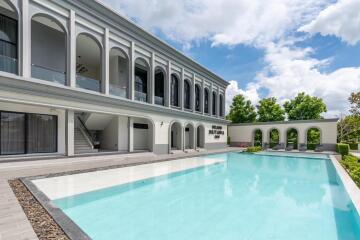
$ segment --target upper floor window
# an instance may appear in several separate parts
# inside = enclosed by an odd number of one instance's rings
[[[216,110],[217,98],[216,100],[217,96],[216,92],[213,92],[212,95],[212,115],[216,115]]]
[[[221,117],[224,116],[223,101],[223,96],[222,93],[219,97],[219,114]]]
[[[204,93],[204,112],[208,114],[209,112],[209,92],[207,88],[205,88]]]
[[[179,81],[175,74],[172,74],[171,77],[171,105],[174,106],[179,107]]]
[[[200,105],[200,95],[201,95],[200,91],[200,87],[197,83],[195,86],[195,111],[199,111],[201,110]]]
[[[155,104],[160,105],[164,105],[164,89],[165,75],[164,70],[162,70],[159,66],[155,71]]]
[[[191,108],[191,88],[190,84],[188,80],[185,80],[184,83],[184,108],[189,109]]]
[[[149,95],[148,91],[151,90],[148,88],[149,74],[149,66],[147,62],[143,59],[138,57],[135,61],[135,100],[144,102],[148,102],[149,100]]]
[[[124,51],[118,48],[113,48],[110,50],[109,59],[109,92],[111,95],[120,96],[118,97],[128,98],[129,74],[129,64],[128,58]]]
[[[11,73],[18,74],[18,17],[17,13],[14,8],[7,3],[7,1],[3,1],[3,2],[0,6],[0,71],[8,72]]]

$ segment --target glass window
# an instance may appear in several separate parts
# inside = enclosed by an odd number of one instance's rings
[[[8,17],[0,14],[0,71],[3,71],[17,74],[17,53],[18,25],[17,20]]]
[[[174,106],[179,106],[179,91],[178,80],[176,76],[175,75],[171,75],[171,105]]]
[[[200,107],[200,87],[197,85],[195,85],[195,109],[196,111],[200,111],[201,110]]]
[[[204,94],[204,111],[205,113],[209,113],[209,93],[207,89],[205,89]]]
[[[57,120],[56,116],[35,114],[28,114],[27,121],[27,153],[49,153],[57,151]]]
[[[25,154],[25,114],[21,113],[0,112],[1,120],[1,128],[0,133],[1,131],[0,137],[1,145],[0,150],[2,155],[19,154]]]
[[[186,79],[184,82],[184,106],[186,109],[190,109],[191,108],[190,105],[190,100],[191,102],[190,98],[191,92],[190,88],[191,88],[189,83]]]

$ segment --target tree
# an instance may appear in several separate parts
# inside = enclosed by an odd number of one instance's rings
[[[351,95],[348,100],[349,100],[349,101],[351,105],[351,107],[350,112],[355,115],[360,116],[360,92],[356,92],[358,93],[351,93]]]
[[[277,102],[276,104],[276,98],[274,97],[269,97],[271,98],[266,98],[262,99],[256,107],[257,107],[258,120],[259,122],[278,121],[283,121],[285,118],[285,112]]]
[[[303,92],[301,92],[293,99],[289,101],[285,102],[284,107],[286,113],[289,120],[304,120],[321,119],[321,113],[323,113],[327,111],[326,105],[325,104],[321,98],[314,97],[307,95]]]
[[[230,107],[230,111],[228,115],[227,114],[227,119],[233,122],[233,123],[237,123],[254,122],[256,118],[256,114],[254,106],[252,105],[250,100],[245,100],[245,97],[240,94],[236,96],[233,99],[232,105]]]
[[[338,133],[338,142],[358,142],[360,138],[360,116],[352,115],[348,116],[342,117],[341,118],[337,125]]]

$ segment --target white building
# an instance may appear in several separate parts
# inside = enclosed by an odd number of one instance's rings
[[[71,155],[79,153],[104,151],[129,152],[140,150],[148,150],[159,154],[168,153],[175,149],[181,150],[201,148],[211,149],[225,147],[227,132],[227,122],[224,118],[225,96],[227,82],[136,25],[96,1],[90,0],[0,0],[0,114],[1,118],[0,147],[0,155],[52,153]]]

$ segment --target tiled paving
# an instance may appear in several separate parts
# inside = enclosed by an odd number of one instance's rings
[[[144,153],[98,156],[66,158],[19,162],[0,163],[0,240],[27,240],[38,239],[21,207],[18,202],[7,181],[7,180],[20,177],[42,175],[69,171],[80,170],[112,166],[159,161],[170,159],[174,159],[182,157],[190,157],[204,154],[225,152],[227,151],[242,150],[239,148],[225,148],[227,149],[205,151],[199,152],[183,153],[168,155],[162,155],[158,156],[151,153]]]

